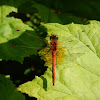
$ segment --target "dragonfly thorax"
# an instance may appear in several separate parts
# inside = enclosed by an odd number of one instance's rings
[[[57,49],[57,45],[58,45],[56,40],[52,40],[50,43],[50,49],[56,51]]]

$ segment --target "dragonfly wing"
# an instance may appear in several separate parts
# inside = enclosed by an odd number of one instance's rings
[[[86,53],[70,53],[72,54],[68,54],[65,58],[67,60],[71,61],[72,62],[76,60],[78,58],[85,54]]]
[[[63,63],[63,62],[66,63],[70,61],[71,62],[75,61],[78,57],[79,58],[88,52],[89,48],[86,46],[81,46],[83,47],[73,48],[68,49],[66,48],[58,49],[57,51],[57,55],[56,53],[57,57],[56,61],[57,59],[57,65]]]
[[[60,47],[63,48],[71,48],[75,46],[79,41],[75,38],[73,36],[69,36],[71,37],[68,37],[64,40],[62,40],[58,41],[58,45],[60,49]]]
[[[65,59],[70,60],[72,62],[76,60],[78,58],[79,58],[88,52],[89,50],[88,46],[80,46],[82,47],[78,47],[69,49],[65,49]]]

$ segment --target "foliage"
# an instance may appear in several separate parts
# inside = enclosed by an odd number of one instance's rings
[[[27,68],[24,68],[23,76],[28,76],[27,79],[28,82],[25,83],[24,77],[13,80],[17,86],[21,84],[18,88],[22,93],[26,93],[31,97],[35,97],[40,100],[61,100],[59,99],[68,100],[79,100],[77,99],[84,100],[82,99],[89,100],[95,100],[100,98],[99,91],[100,86],[99,81],[100,63],[99,59],[100,55],[100,39],[99,32],[100,22],[95,20],[89,22],[88,19],[95,19],[99,20],[100,9],[99,5],[100,1],[83,1],[79,2],[79,0],[74,1],[74,0],[69,1],[65,0],[61,1],[62,0],[54,0],[56,1],[48,0],[43,1],[39,0],[32,1],[34,0],[23,0],[25,1],[19,0],[5,0],[0,2],[0,56],[0,60],[4,60],[9,61],[7,60],[18,61],[12,66],[16,68],[17,62],[23,63],[25,57],[33,58],[32,54],[37,56],[39,50],[44,46],[44,42],[49,41],[50,43],[49,37],[53,34],[58,35],[59,48],[64,48],[65,54],[62,63],[57,65],[56,70],[56,75],[55,86],[52,85],[52,65],[49,65],[45,58],[46,57],[41,50],[39,54],[45,61],[45,66],[49,66],[48,67],[44,74],[39,77],[37,76],[33,79],[35,75],[39,75],[42,71],[38,69],[38,74],[36,74],[30,79],[33,81],[29,81],[30,75],[35,70],[37,66],[34,67],[33,65],[37,59],[34,59],[32,65]],[[19,99],[24,100],[25,98],[19,92],[15,92],[15,86],[11,83],[9,79],[5,79],[4,75],[0,78],[1,89],[0,96],[2,100],[15,100]],[[16,77],[15,73],[12,71],[13,74],[10,76]],[[21,66],[18,73],[22,72]],[[5,75],[5,69],[1,73]],[[25,61],[30,65],[29,61]],[[9,70],[6,74],[10,74]],[[45,68],[42,65],[41,69]],[[2,70],[4,66],[1,66]],[[45,33],[47,34],[45,38]],[[61,56],[58,57],[61,59]],[[6,69],[10,69],[10,67]],[[21,81],[24,80],[24,82]]]

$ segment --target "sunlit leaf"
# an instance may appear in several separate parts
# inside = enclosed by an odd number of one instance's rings
[[[19,86],[18,90],[19,90],[23,93],[25,93],[32,97],[36,97],[39,100],[96,100],[100,98],[100,94],[99,96],[100,90],[100,78],[99,80],[100,72],[100,27],[100,22],[96,21],[90,21],[90,24],[86,25],[82,25],[71,23],[73,24],[66,25],[62,25],[55,23],[44,24],[44,25],[47,29],[48,34],[46,39],[49,40],[49,38],[52,34],[56,34],[57,35],[59,39],[58,42],[60,43],[59,47],[67,47],[67,49],[65,49],[65,54],[64,61],[56,66],[55,81],[55,86],[53,86],[52,81],[52,65],[48,65],[48,67],[47,71],[43,75],[39,77],[37,76],[31,81],[25,83]],[[73,61],[72,58],[74,57],[69,56],[71,54],[76,54],[74,55],[75,59]],[[68,52],[70,49],[70,53]],[[81,54],[80,56],[77,54]]]
[[[13,12],[17,12],[17,8],[11,6],[3,5],[4,6],[0,6],[0,24],[3,23],[3,22],[7,15],[9,15],[9,12],[10,14],[13,10]]]

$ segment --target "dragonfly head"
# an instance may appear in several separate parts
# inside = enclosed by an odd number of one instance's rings
[[[51,35],[50,38],[50,40],[58,40],[58,36],[54,35]]]

